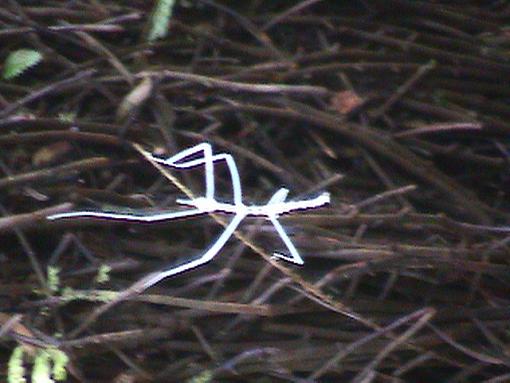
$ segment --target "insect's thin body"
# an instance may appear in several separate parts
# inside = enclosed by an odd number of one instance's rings
[[[78,217],[91,217],[140,222],[153,222],[177,219],[211,213],[219,213],[234,214],[233,218],[226,226],[224,231],[212,245],[198,258],[166,270],[153,273],[144,278],[140,289],[143,290],[166,278],[195,268],[212,260],[219,252],[234,233],[241,222],[248,216],[257,217],[264,217],[270,221],[287,248],[290,254],[274,252],[274,256],[295,264],[302,265],[304,261],[279,222],[278,216],[296,211],[317,208],[329,203],[330,199],[329,193],[323,193],[316,198],[294,201],[285,201],[289,191],[284,188],[278,190],[265,205],[248,205],[243,202],[241,185],[239,173],[234,159],[230,154],[224,153],[213,154],[210,144],[203,143],[184,150],[166,159],[151,156],[151,160],[157,163],[179,169],[191,168],[204,165],[205,169],[205,196],[191,199],[176,199],[178,204],[191,207],[187,210],[141,214],[100,212],[94,211],[81,211],[58,214],[46,217],[51,220]],[[215,199],[214,163],[224,161],[228,168],[232,184],[233,203],[221,202]],[[200,157],[188,159],[197,155],[199,153],[203,153]]]
[[[329,196],[326,193],[313,199],[297,201],[279,202],[271,204],[259,205],[231,204],[229,203],[219,202],[213,199],[208,199],[204,197],[200,197],[193,200],[184,200],[178,199],[177,202],[182,205],[192,206],[207,213],[212,212],[221,212],[229,214],[236,214],[244,212],[246,216],[260,217],[274,215],[278,216],[298,210],[305,210],[322,206],[329,200]],[[279,189],[283,190],[287,189]]]

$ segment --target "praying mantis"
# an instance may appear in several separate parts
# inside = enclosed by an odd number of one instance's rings
[[[213,153],[212,147],[209,143],[205,142],[184,150],[165,159],[149,154],[151,160],[159,164],[177,169],[189,169],[204,165],[205,173],[205,196],[189,199],[180,198],[175,201],[180,205],[187,206],[191,209],[186,210],[145,214],[129,213],[115,213],[100,211],[80,211],[61,213],[48,216],[47,220],[56,220],[70,218],[89,217],[138,222],[158,222],[219,212],[234,215],[221,234],[202,255],[195,259],[162,271],[158,271],[147,276],[143,282],[143,290],[169,277],[194,269],[211,261],[221,250],[234,233],[242,221],[247,217],[263,217],[270,221],[286,247],[289,254],[274,252],[273,256],[288,262],[302,266],[305,262],[278,220],[279,216],[299,210],[315,209],[330,203],[330,194],[325,192],[314,198],[292,201],[286,201],[289,191],[285,188],[281,188],[273,194],[266,204],[258,205],[248,205],[244,203],[239,172],[234,158],[228,153]],[[219,202],[215,197],[215,165],[219,162],[226,162],[232,184],[233,203]]]

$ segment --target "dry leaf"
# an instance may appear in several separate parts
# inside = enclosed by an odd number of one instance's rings
[[[133,109],[141,106],[150,96],[152,92],[153,87],[153,83],[151,77],[146,77],[129,93],[128,93],[119,106],[117,111],[116,116],[117,121],[123,121],[129,114]]]
[[[32,158],[32,163],[35,167],[39,167],[47,165],[56,163],[61,158],[72,150],[72,145],[67,142],[61,141],[43,147],[35,152]]]
[[[344,91],[338,92],[330,99],[330,107],[336,111],[340,114],[348,114],[353,110],[357,108],[362,104],[363,104],[364,100],[358,96],[355,92],[348,90]]]

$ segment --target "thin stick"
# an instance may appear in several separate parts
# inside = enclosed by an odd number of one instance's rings
[[[265,93],[289,94],[302,95],[307,94],[313,96],[325,97],[331,93],[327,88],[319,86],[301,85],[271,84],[257,84],[229,81],[191,73],[164,70],[155,72],[145,71],[137,74],[136,77],[143,78],[147,76],[154,76],[162,79],[169,78],[189,81],[200,84],[206,87],[210,87],[221,88],[236,92]]]

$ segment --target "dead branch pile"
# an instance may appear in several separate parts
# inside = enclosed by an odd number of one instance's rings
[[[380,0],[370,1],[181,1],[175,5],[166,37],[146,42],[154,11],[152,2],[136,1],[6,1],[0,10],[0,59],[21,47],[40,51],[43,60],[14,79],[0,81],[0,366],[5,366],[17,344],[29,354],[51,345],[67,353],[69,381],[108,382],[162,381],[352,382],[500,382],[509,381],[510,187],[510,55],[510,7],[505,2]],[[100,219],[45,220],[47,215],[79,209],[118,211],[172,210],[183,193],[132,147],[133,142],[160,156],[169,156],[202,141],[236,157],[247,202],[265,203],[278,188],[287,187],[295,200],[331,192],[331,206],[279,218],[305,260],[304,267],[292,266],[270,259],[271,252],[285,248],[270,222],[251,218],[238,229],[245,240],[232,239],[211,264],[167,280],[89,319],[92,312],[146,274],[202,253],[222,229],[210,216],[155,224],[137,224]],[[197,195],[204,194],[203,169],[170,172]],[[218,193],[228,202],[230,186],[225,170],[216,173]],[[6,381],[7,369],[1,368],[0,381]]]

